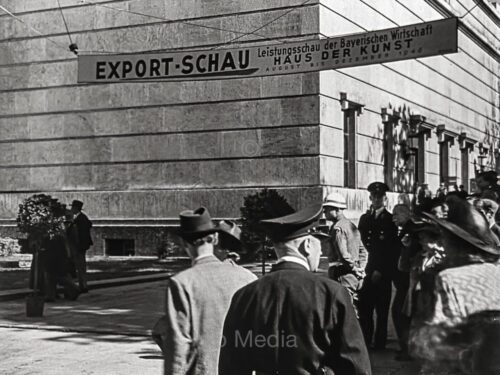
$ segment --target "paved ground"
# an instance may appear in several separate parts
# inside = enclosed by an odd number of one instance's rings
[[[92,281],[142,275],[169,272],[174,273],[190,265],[188,258],[179,258],[159,259],[155,257],[92,257],[87,259],[87,268],[88,280]],[[27,288],[29,283],[31,258],[31,254],[22,254],[17,256],[4,257],[0,257],[0,291],[14,289]]]
[[[161,353],[149,338],[149,330],[161,314],[165,281],[94,290],[73,302],[61,300],[50,304],[46,304],[43,318],[26,318],[25,313],[25,304],[23,300],[0,302],[0,351],[1,373],[21,375],[36,374],[48,375],[57,374],[113,375],[131,374],[162,374],[162,364]],[[416,375],[415,364],[397,362],[393,360],[394,350],[388,350],[371,356],[375,375]]]

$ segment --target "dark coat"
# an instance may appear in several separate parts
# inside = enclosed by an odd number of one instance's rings
[[[75,236],[71,240],[73,244],[78,251],[84,251],[88,250],[93,243],[90,231],[92,227],[92,223],[86,215],[82,211],[74,220],[70,227],[76,228],[75,232],[74,230]]]
[[[400,241],[398,237],[398,230],[396,226],[392,221],[392,215],[385,208],[376,219],[369,210],[361,216],[358,227],[361,234],[362,241],[368,253],[368,263],[366,269],[367,276],[376,270],[379,271],[385,278],[392,278],[396,272],[401,249],[400,248]]]
[[[301,265],[290,262],[276,264],[271,271],[260,279],[240,289],[233,298],[225,321],[219,367],[219,375],[250,375],[253,369],[259,373],[288,375],[301,374],[318,374],[321,367],[328,367],[337,374],[348,375],[354,374],[371,375],[370,362],[360,327],[355,314],[350,296],[346,289],[333,280],[314,274]]]

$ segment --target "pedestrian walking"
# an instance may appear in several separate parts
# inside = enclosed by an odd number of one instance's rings
[[[333,224],[330,230],[330,237],[331,251],[328,255],[329,261],[329,268],[328,273],[329,277],[346,287],[352,297],[355,308],[358,300],[358,292],[361,287],[365,274],[365,269],[368,258],[367,252],[363,245],[359,231],[355,224],[346,218],[343,211],[348,207],[345,199],[340,193],[331,193],[326,198],[323,204],[323,208],[326,219],[332,221]]]
[[[212,375],[217,374],[220,347],[224,319],[234,292],[245,285],[256,280],[256,276],[249,271],[231,262],[222,262],[214,256],[214,247],[218,241],[217,228],[213,222],[207,209],[202,207],[192,211],[184,211],[180,213],[180,228],[176,231],[186,252],[192,260],[192,267],[171,277],[167,285],[165,316],[156,328],[156,332],[161,338],[160,342],[164,355],[164,373],[170,375]]]
[[[257,281],[244,287],[236,292],[225,320],[218,375],[236,375],[267,374],[271,375],[316,374],[369,375],[371,371],[368,354],[349,294],[340,284],[326,277],[314,275],[318,268],[321,252],[321,242],[317,237],[325,237],[324,233],[312,230],[322,212],[322,204],[317,204],[283,217],[261,221],[262,227],[272,240],[278,260],[270,272]]]
[[[400,251],[397,228],[392,221],[392,216],[386,209],[387,198],[386,193],[389,189],[385,183],[375,182],[370,184],[367,188],[370,194],[371,208],[361,216],[359,223],[359,229],[363,243],[368,252],[368,261],[366,269],[366,276],[359,294],[359,312],[361,325],[367,346],[371,346],[373,340],[373,349],[379,350],[385,348],[387,339],[387,329],[392,287],[391,283],[396,272]],[[374,327],[373,317],[375,310],[377,315],[376,324]]]
[[[79,284],[80,292],[83,293],[88,293],[87,274],[86,252],[93,244],[91,233],[92,223],[87,216],[82,210],[83,206],[83,202],[78,200],[73,200],[71,206],[71,210],[73,214],[73,221],[69,225],[66,231],[68,242],[76,270]]]

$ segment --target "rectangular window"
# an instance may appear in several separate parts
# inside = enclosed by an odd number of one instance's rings
[[[385,182],[388,186],[391,191],[395,190],[394,189],[394,174],[395,158],[394,141],[394,137],[393,130],[396,123],[392,121],[388,121],[384,123],[384,144],[383,148],[384,154],[384,172]]]
[[[108,256],[131,256],[135,255],[135,243],[134,239],[105,239],[105,254]]]
[[[470,191],[469,170],[469,149],[468,147],[461,149],[461,164],[462,184],[463,184],[466,191]]]
[[[426,182],[426,175],[425,171],[426,159],[426,141],[427,133],[420,133],[418,137],[418,146],[417,163],[417,167],[416,176],[418,183],[422,184]]]
[[[356,136],[357,128],[356,124],[358,115],[356,109],[348,109],[343,111],[344,115],[344,187],[351,188],[356,188],[357,172],[357,147]]]
[[[449,146],[450,146],[449,142],[445,141],[439,144],[439,149],[440,171],[440,182],[445,182],[446,184],[448,183],[449,175]]]

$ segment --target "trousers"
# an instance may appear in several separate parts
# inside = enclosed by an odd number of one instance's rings
[[[372,282],[370,274],[365,279],[362,287],[359,293],[358,307],[360,324],[365,340],[367,346],[371,346],[374,337],[374,346],[379,349],[385,348],[387,340],[387,334],[388,320],[392,288],[390,278],[383,278],[376,283]],[[374,312],[376,312],[377,317],[375,326],[374,323]]]

